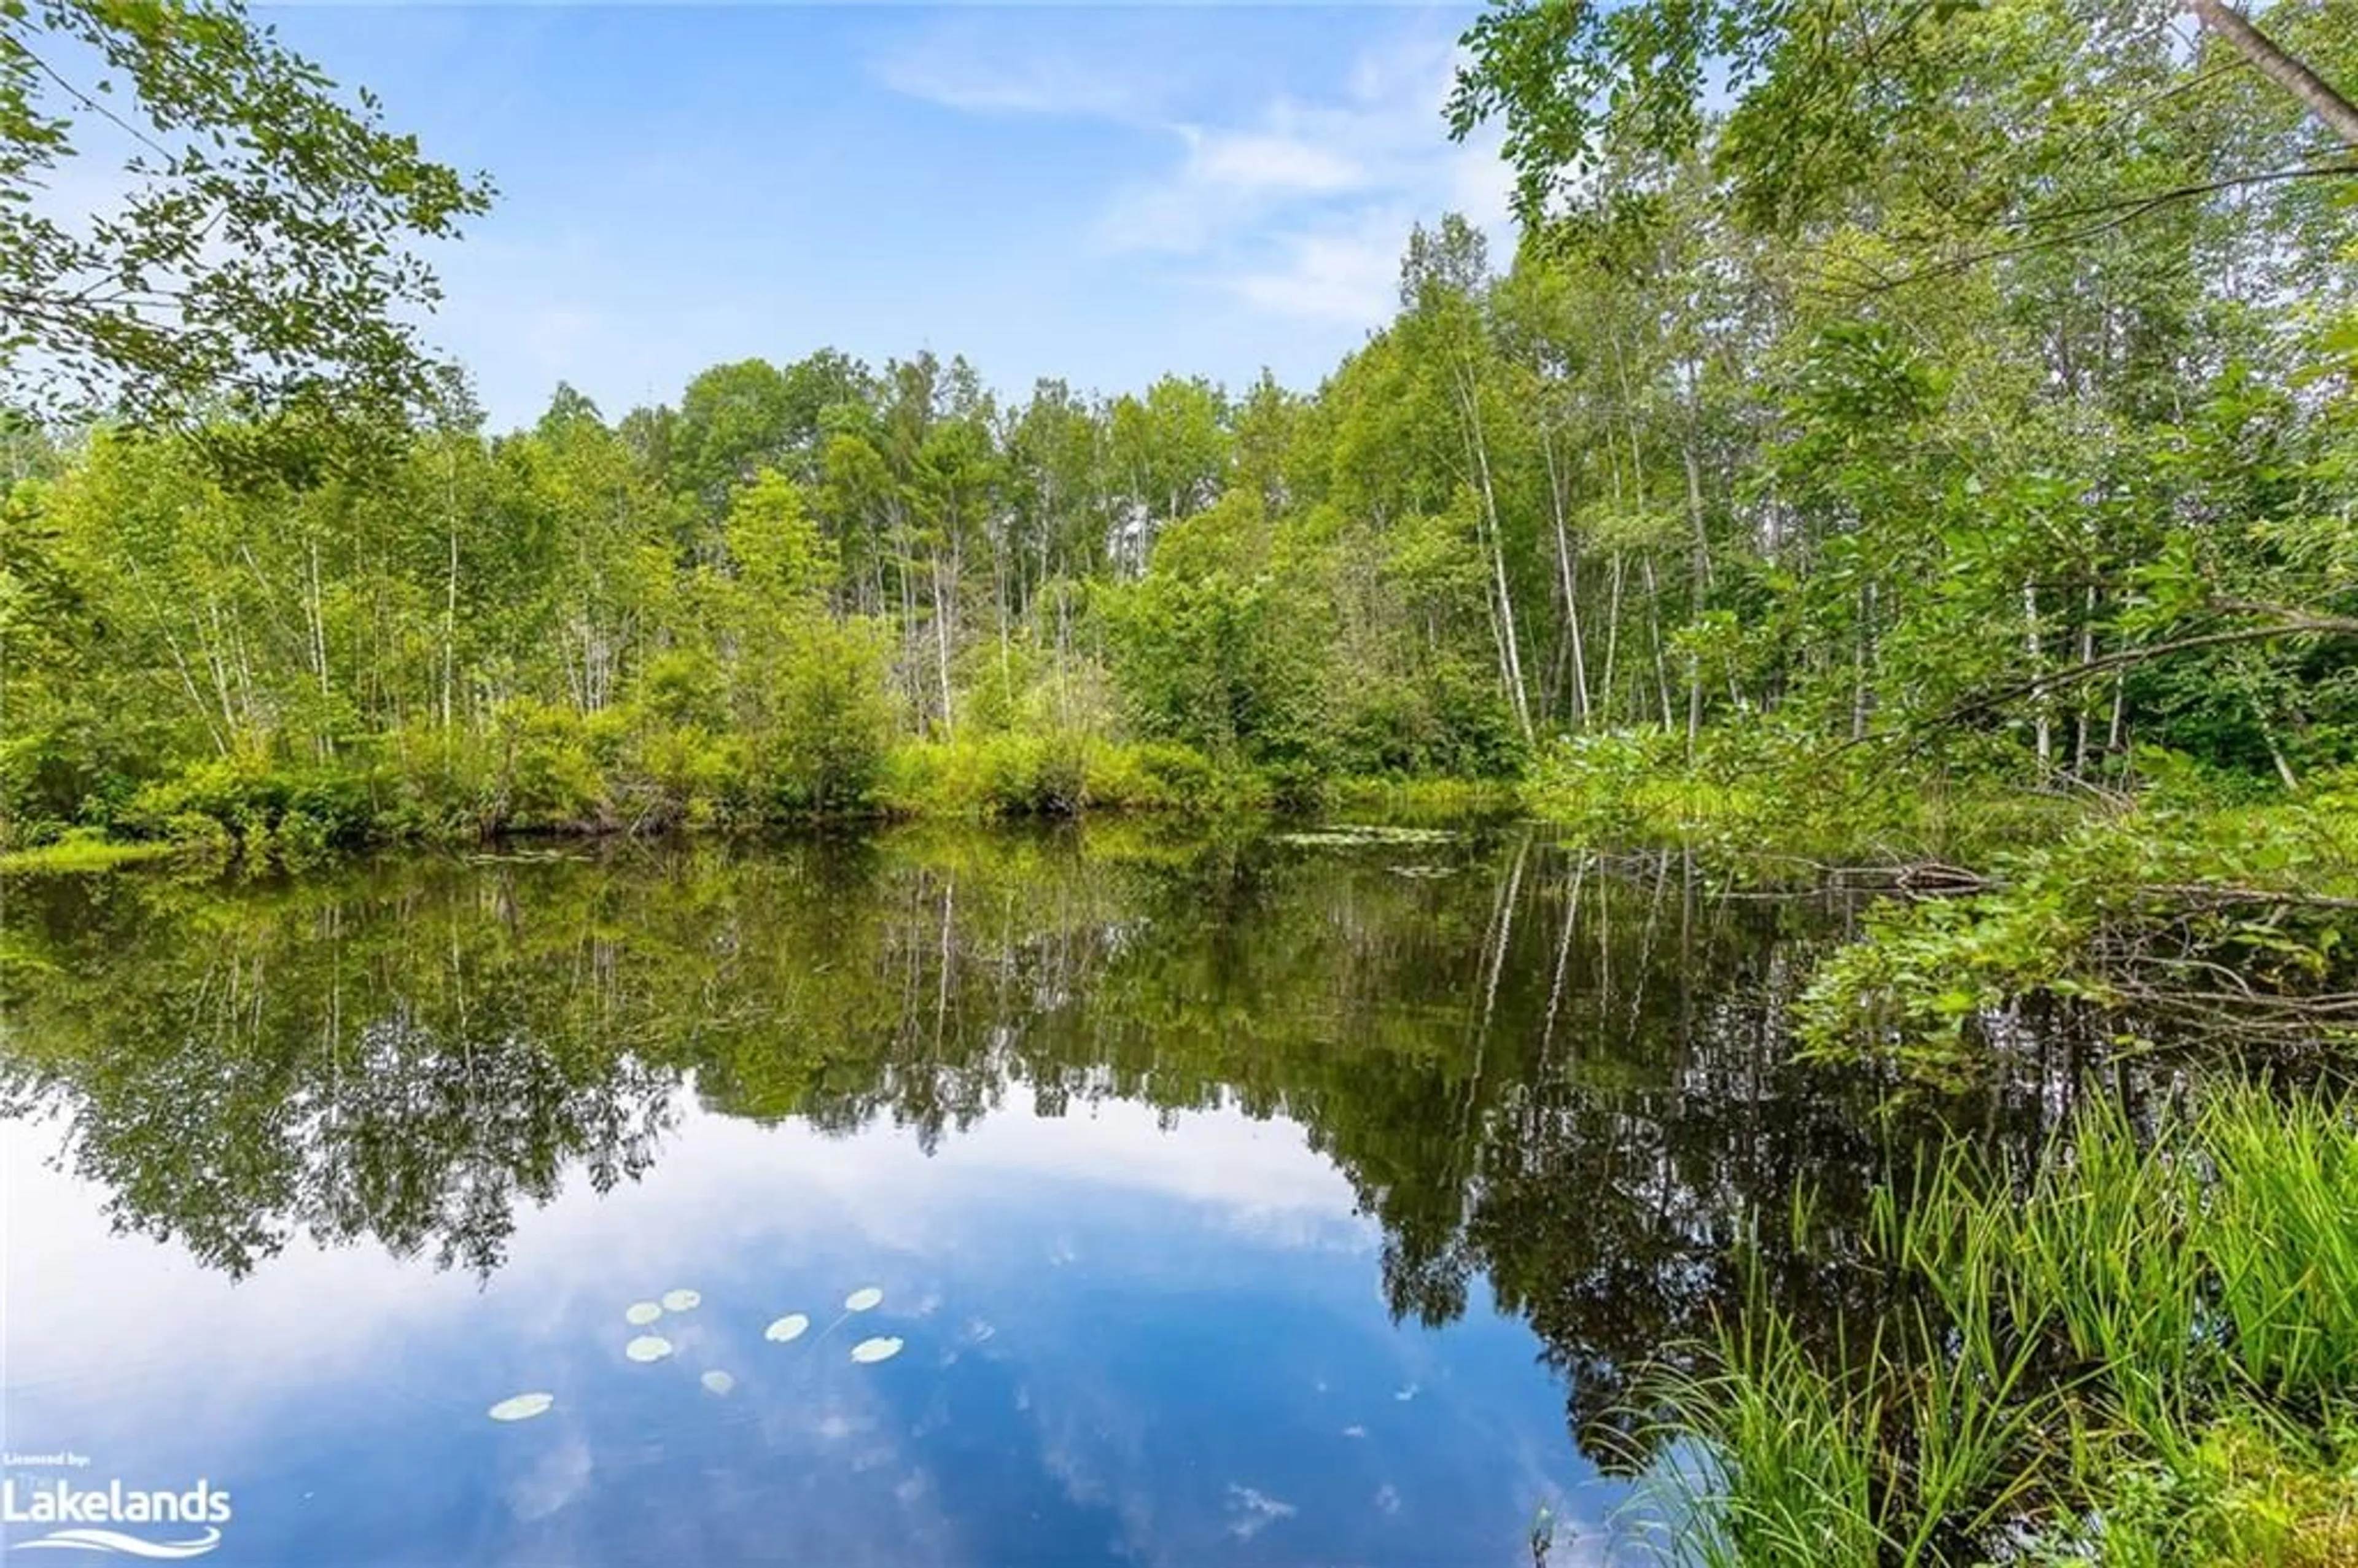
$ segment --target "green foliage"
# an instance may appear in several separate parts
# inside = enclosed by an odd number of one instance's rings
[[[2085,1562],[2093,1552],[2125,1568],[2156,1568],[2186,1563],[2219,1568],[2262,1563],[2275,1568],[2333,1568],[2358,1554],[2358,1484],[2351,1479],[2358,1458],[2358,1435],[2346,1423],[2328,1432],[2302,1433],[2246,1415],[2230,1414],[2206,1427],[2191,1453],[2174,1466],[2122,1465],[2100,1518],[2082,1531],[2088,1539],[2045,1543],[2028,1561],[2044,1564]]]
[[[53,840],[35,847],[0,851],[0,872],[38,874],[75,873],[110,871],[127,865],[167,858],[180,852],[180,846],[171,843],[149,842],[126,843],[108,839],[96,829],[74,829]]]
[[[889,754],[879,795],[884,808],[896,815],[943,814],[975,817],[1066,815],[1084,805],[1086,759],[1081,747],[1049,737],[1003,732],[949,742],[904,744]]]
[[[1267,782],[1258,776],[1229,772],[1190,748],[1168,742],[1145,741],[1093,751],[1087,760],[1085,785],[1087,799],[1118,806],[1218,813],[1265,807],[1271,804],[1273,793]]]
[[[489,205],[490,185],[422,157],[413,139],[384,127],[372,94],[351,103],[314,65],[289,51],[234,4],[32,0],[0,9],[0,294],[8,299],[0,352],[16,406],[59,393],[81,407],[127,411],[145,419],[181,417],[203,404],[306,417],[324,410],[400,415],[441,395],[410,312],[439,299],[432,273],[406,244],[446,239]],[[88,146],[127,134],[136,143],[119,199],[81,223],[31,200],[33,190],[76,172]]]
[[[1172,742],[1102,741],[1071,733],[1004,732],[948,742],[903,744],[888,754],[876,801],[890,815],[961,816],[974,818],[1070,816],[1089,808],[1214,814],[1267,808],[1276,795],[1271,782],[1259,774],[1222,764],[1188,747]]]
[[[487,439],[460,386],[430,374],[406,321],[434,285],[404,245],[447,235],[487,201],[228,8],[38,0],[0,12],[0,362],[24,403],[50,372],[104,421],[69,440],[0,425],[0,837],[23,870],[94,867],[133,852],[301,868],[367,841],[755,827],[821,816],[1069,816],[1108,807],[1236,816],[1297,806],[1459,818],[1516,803],[1584,843],[1666,845],[1758,881],[1872,871],[1893,890],[1823,961],[1745,965],[1743,1000],[1800,1020],[1803,1061],[1737,1060],[1742,1087],[1694,1094],[1710,1053],[1576,1142],[1585,1151],[1811,1071],[1967,1093],[2002,1076],[2030,1019],[2061,1009],[2138,1048],[2169,1038],[2312,1057],[2358,1044],[2358,334],[2357,208],[2297,112],[2137,5],[1508,0],[1475,22],[1454,125],[1502,117],[1529,233],[1509,259],[1457,215],[1408,235],[1397,313],[1309,396],[1163,376],[1141,394],[1084,398],[1056,381],[1004,402],[964,360],[734,362],[614,422],[565,386],[534,427]],[[1655,1385],[1656,1437],[1702,1439],[1686,1554],[1707,1563],[2335,1563],[2357,1554],[2358,1136],[2342,1102],[2226,1094],[2146,1135],[2101,1104],[2033,1161],[1981,1161],[1957,1144],[1877,1196],[1862,1257],[1800,1257],[1801,1290],[1876,1313],[1810,1316],[1755,1233],[1750,1304]],[[1147,1060],[1044,1061],[1037,1092],[1109,1076],[1171,1104],[1373,1105],[1409,1130],[1370,1155],[1340,1120],[1332,1151],[1384,1213],[1393,1308],[1436,1322],[1464,1310],[1468,1255],[1493,1249],[1502,1302],[1580,1322],[1574,1382],[1589,1391],[1720,1312],[1725,1212],[1675,1204],[1758,1174],[1715,1143],[1630,1169],[1449,1144],[1446,1182],[1405,1181],[1447,1105],[1466,1135],[1552,1120],[1491,1087],[1485,1051],[1361,1038],[1418,1024],[1360,1017],[1295,1061],[1246,970],[1280,996],[1293,926],[1252,923],[1284,877],[1145,832],[1068,881],[952,849],[916,877],[946,893],[923,932],[814,897],[789,941],[713,941],[737,889],[687,863],[676,891],[616,907],[576,880],[566,918],[482,962],[578,976],[580,946],[627,929],[646,969],[600,1000],[635,1013],[579,1061],[510,1028],[482,1054],[557,1147],[598,1143],[602,1079],[653,1038],[708,1098],[768,1117],[829,1104],[846,1065],[933,1006],[925,1084],[946,1082],[957,912],[992,909],[989,984],[1053,952],[1156,1023]],[[1386,863],[1307,926],[1367,919],[1355,965],[1483,920],[1484,1032],[1502,973],[1546,974],[1548,1003],[1494,1044],[1545,1054],[1589,941],[1581,859],[1546,920],[1514,920],[1524,852],[1495,899],[1425,897],[1459,870],[1441,836],[1348,832],[1341,846]],[[68,168],[88,101],[45,74],[58,38],[122,81],[165,159],[82,233],[42,217],[28,191]],[[1685,977],[1714,956],[1689,889],[1624,962],[1603,931],[1596,969]],[[2281,0],[2266,27],[2332,72],[2358,68],[2332,6]],[[1222,933],[1218,957],[1091,949],[1174,909]],[[1580,1295],[1636,1259],[1682,1286],[1597,1330]],[[1635,1026],[1645,980],[1573,1023],[1585,1044]],[[98,1104],[144,1061],[110,1044],[75,1065]],[[135,432],[200,404],[220,415],[184,441]],[[814,954],[862,979],[837,991],[785,967]],[[1357,977],[1312,974],[1325,1011],[1361,994]],[[257,920],[274,961],[318,945]],[[1170,878],[1146,914],[1107,890]],[[233,1260],[267,1244],[234,1224],[214,1235]],[[366,412],[364,466],[331,438]],[[432,1015],[442,974],[401,977]]]
[[[492,717],[486,741],[494,760],[491,780],[492,818],[503,827],[527,832],[595,827],[611,819],[612,808],[599,763],[590,748],[589,722],[572,710],[528,699],[520,699],[503,705]]]
[[[2358,1424],[2358,1249],[2346,1221],[2358,1199],[2358,1119],[2331,1098],[2223,1090],[2146,1137],[2121,1111],[2097,1100],[2028,1166],[1992,1165],[1961,1143],[1941,1152],[1910,1186],[1885,1191],[1868,1260],[1886,1273],[1896,1311],[1875,1325],[1840,1324],[1831,1343],[1804,1343],[1785,1314],[1761,1303],[1722,1328],[1696,1368],[1657,1374],[1657,1413],[1708,1446],[1710,1464],[1673,1475],[1693,1505],[1678,1544],[1682,1559],[1708,1563],[1943,1563],[1983,1559],[2005,1541],[2014,1561],[2199,1564],[2334,1563],[2351,1543],[2351,1443]]]
[[[1804,1002],[1803,1047],[1823,1056],[1888,1052],[1917,1076],[1944,1080],[1986,1069],[1991,1062],[1978,1027],[2024,996],[2077,997],[2085,989],[2075,978],[2094,934],[2092,914],[2070,907],[2061,897],[2012,896],[1892,905],[1869,915],[1860,938],[1823,963]]]
[[[1339,815],[1403,825],[1444,825],[1522,816],[1524,800],[1516,782],[1473,778],[1394,777],[1355,775],[1328,781],[1322,793],[1322,804],[1327,810]]]
[[[273,768],[258,759],[243,758],[193,765],[174,778],[143,786],[123,807],[114,826],[135,838],[180,838],[224,831],[258,855],[276,842],[296,861],[316,860],[331,849],[354,847],[367,838],[373,816],[369,778],[343,773]]]
[[[1269,529],[1258,497],[1233,492],[1217,505],[1165,531],[1156,544],[1152,572],[1115,600],[1109,611],[1117,678],[1130,696],[1146,735],[1194,746],[1217,759],[1305,780],[1321,771],[1325,752],[1323,700],[1331,685],[1317,602],[1271,565]]]
[[[1830,1375],[1804,1350],[1784,1315],[1768,1310],[1733,1326],[1711,1348],[1714,1370],[1665,1384],[1660,1392],[1665,1420],[1678,1437],[1702,1433],[1714,1450],[1706,1474],[1679,1477],[1693,1495],[1682,1498],[1686,1523],[1673,1548],[1684,1561],[1716,1568],[1877,1562],[1882,1556],[1886,1535],[1876,1515],[1875,1447],[1883,1411]]]
[[[1626,730],[1565,738],[1545,750],[1534,764],[1526,791],[1537,815],[1606,840],[1680,840],[1693,832],[1722,824],[1737,832],[1754,824],[1764,806],[1752,791],[1724,788],[1686,768],[1682,738],[1665,730]]]
[[[2341,1001],[2358,972],[2358,850],[2345,803],[2331,791],[2314,800],[2253,810],[2145,811],[2086,826],[2054,841],[1993,855],[1987,891],[1887,904],[1867,915],[1861,936],[1823,963],[1801,1003],[1801,1037],[1808,1050],[1825,1056],[1888,1055],[1917,1076],[1939,1081],[1992,1070],[1991,1029],[2025,1003],[2040,999],[2102,1005],[2121,1030],[2281,1050],[2347,1044],[2354,1026]]]
[[[1619,157],[1673,163],[1707,146],[1729,185],[1731,203],[1749,222],[1764,227],[1796,226],[1877,178],[1908,174],[1979,215],[2042,168],[2041,148],[1986,143],[1987,133],[1952,96],[1962,76],[2010,65],[2017,91],[2056,91],[2075,50],[2102,43],[2118,57],[2115,73],[2090,85],[2119,93],[2168,42],[2167,22],[2178,7],[2010,6],[1963,0],[1842,5],[1817,0],[1650,0],[1609,10],[1552,0],[1504,0],[1485,11],[1463,38],[1469,53],[1448,107],[1452,130],[1461,140],[1487,120],[1503,121],[1505,154],[1516,170],[1519,213],[1533,229],[1572,214],[1612,233],[1658,217],[1641,188],[1591,178]],[[2268,28],[2332,75],[2353,63],[2341,38],[2315,32],[2310,17],[2329,8],[2289,4],[2266,17]],[[2340,117],[2317,142],[2345,146],[2358,141],[2358,114],[2343,103]],[[1967,184],[1949,161],[1970,152],[1984,155]],[[1718,115],[1704,107],[1714,92],[1733,100]],[[2269,105],[2280,120],[2298,107],[2288,96]]]
[[[886,652],[881,630],[864,622],[806,622],[788,634],[774,695],[773,720],[782,737],[766,754],[765,791],[789,811],[848,812],[866,806],[887,752],[894,720],[886,688]]]
[[[1600,841],[1682,846],[1709,851],[1719,863],[1760,881],[1813,881],[1833,865],[1893,871],[1927,860],[1979,860],[2006,844],[2050,838],[2082,819],[2081,805],[2005,795],[1985,773],[1960,768],[1961,777],[1892,769],[1871,752],[1828,750],[1790,722],[1767,721],[1701,731],[1693,740],[1662,728],[1616,730],[1563,738],[1543,749],[1524,777],[1521,793],[1531,814]]]

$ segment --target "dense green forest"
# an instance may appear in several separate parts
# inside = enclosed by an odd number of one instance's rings
[[[242,463],[235,425],[15,427],[1,555],[7,720],[0,787],[9,842],[35,844],[77,827],[140,838],[282,831],[289,843],[765,821],[808,812],[1318,800],[1337,779],[1523,779],[1561,805],[1670,773],[1736,794],[1831,799],[1885,784],[2119,794],[2173,778],[2237,795],[2331,790],[2358,750],[2358,411],[2351,189],[2335,138],[2288,93],[2154,16],[2108,6],[2020,3],[1961,13],[1909,57],[1932,91],[1871,143],[1832,140],[1840,184],[1757,213],[1748,106],[1677,146],[1607,124],[1595,135],[1585,198],[1500,259],[1455,218],[1407,236],[1397,316],[1312,392],[1167,378],[1131,395],[995,391],[977,367],[925,355],[871,367],[831,351],[713,367],[666,405],[609,415],[563,386],[532,428],[490,433],[455,377],[390,440],[308,444]],[[2285,4],[2268,13],[2274,34],[2329,68],[2354,50],[2331,7]]]

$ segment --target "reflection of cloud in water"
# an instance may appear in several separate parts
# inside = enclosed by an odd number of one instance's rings
[[[1380,1249],[1379,1230],[1370,1221],[1298,1209],[1227,1207],[1219,1211],[1217,1222],[1221,1229],[1240,1240],[1259,1246],[1296,1250],[1315,1250],[1350,1255],[1373,1254]]]
[[[897,1437],[888,1431],[886,1422],[871,1413],[831,1404],[815,1418],[801,1424],[799,1432],[778,1431],[770,1446],[774,1450],[811,1450],[815,1458],[823,1455],[825,1464],[860,1474],[882,1468],[903,1469],[908,1467]]]
[[[1228,1532],[1240,1540],[1250,1540],[1272,1523],[1293,1516],[1297,1510],[1293,1505],[1267,1496],[1255,1488],[1229,1482],[1228,1488],[1231,1518]]]
[[[1569,1530],[1560,1530],[1546,1553],[1543,1568],[1619,1568],[1624,1563],[1660,1561],[1661,1554],[1651,1551],[1629,1552],[1638,1544],[1607,1530],[1573,1529]]]
[[[1179,1477],[1134,1373],[1110,1377],[1091,1332],[1044,1336],[1042,1307],[1117,1282],[1129,1302],[1155,1302],[1178,1290],[1268,1299],[1269,1268],[1365,1247],[1374,1223],[1355,1216],[1352,1189],[1290,1122],[1257,1123],[1231,1108],[1182,1115],[1182,1137],[1164,1136],[1151,1108],[1107,1104],[1091,1115],[1039,1120],[1010,1109],[929,1157],[899,1130],[824,1136],[793,1121],[769,1128],[689,1111],[665,1159],[639,1183],[600,1195],[577,1184],[518,1226],[509,1266],[489,1283],[414,1271],[363,1249],[287,1253],[230,1302],[228,1282],[155,1249],[92,1240],[86,1195],[52,1175],[68,1215],[55,1225],[65,1275],[128,1287],[82,1303],[135,1302],[107,1341],[178,1346],[174,1292],[151,1282],[185,1277],[248,1345],[264,1321],[274,1354],[231,1357],[215,1370],[259,1416],[272,1393],[306,1385],[304,1360],[361,1358],[388,1326],[432,1364],[449,1346],[578,1351],[579,1364],[663,1389],[663,1371],[621,1366],[619,1306],[693,1278],[709,1295],[698,1311],[660,1324],[690,1368],[715,1353],[749,1355],[730,1415],[731,1441],[778,1464],[705,1476],[707,1489],[778,1485],[825,1513],[849,1475],[865,1475],[885,1518],[805,1519],[827,1562],[847,1564],[899,1560],[957,1558],[965,1517],[952,1472],[925,1473],[921,1417],[883,1383],[775,1395],[814,1357],[840,1368],[859,1331],[838,1327],[827,1344],[763,1345],[763,1326],[781,1307],[825,1302],[872,1279],[896,1302],[939,1324],[910,1345],[930,1354],[990,1345],[965,1363],[1005,1367],[990,1404],[1018,1411],[1012,1445],[1072,1504],[1105,1509],[1120,1553],[1138,1563],[1186,1568],[1308,1509],[1325,1531],[1353,1509],[1286,1468],[1246,1471],[1294,1500],[1206,1475]],[[683,1457],[652,1430],[633,1442],[550,1431],[567,1440],[494,1486],[514,1519],[565,1532],[580,1561],[604,1547],[584,1503],[639,1467],[654,1476]],[[1332,1433],[1415,1369],[1446,1395],[1448,1380],[1419,1363],[1337,1374],[1355,1399],[1328,1405],[1303,1433]],[[1158,1214],[1195,1238],[1189,1249],[1130,1246],[1120,1214],[1143,1194],[1171,1200]],[[562,1355],[552,1367],[505,1365],[489,1390],[468,1390],[456,1412],[480,1423],[488,1399],[518,1387],[571,1387]],[[1333,1345],[1312,1339],[1292,1374],[1271,1370],[1298,1402],[1307,1372],[1332,1360]],[[1309,1321],[1364,1293],[1353,1287],[1299,1300]],[[1031,1261],[1050,1249],[1074,1270],[1049,1279]],[[1379,1477],[1368,1474],[1346,1496],[1366,1498]]]
[[[42,1368],[41,1394],[73,1415],[73,1443],[88,1453],[130,1446],[163,1422],[190,1445],[225,1450],[259,1434],[257,1419],[272,1396],[382,1379],[404,1397],[479,1412],[492,1389],[454,1396],[420,1393],[402,1368],[386,1366],[386,1347],[418,1340],[479,1309],[480,1288],[461,1272],[427,1274],[371,1249],[292,1248],[267,1264],[269,1289],[244,1285],[146,1237],[109,1234],[97,1188],[47,1163],[34,1139],[0,1126],[0,1191],[7,1195],[7,1279],[69,1281],[77,1289],[8,1291],[9,1356]],[[193,1365],[204,1367],[202,1391],[171,1402],[168,1419],[148,1400],[119,1398],[133,1387],[158,1391],[184,1385]],[[10,1393],[12,1425],[35,1420],[32,1388],[20,1386]]]
[[[57,1379],[121,1378],[121,1345],[178,1346],[233,1341],[270,1345],[270,1356],[211,1358],[205,1407],[209,1441],[233,1442],[248,1424],[240,1414],[276,1394],[365,1372],[384,1336],[431,1336],[497,1299],[519,1336],[567,1336],[575,1296],[595,1292],[611,1314],[618,1278],[677,1287],[674,1267],[806,1234],[884,1250],[920,1252],[953,1248],[968,1222],[955,1195],[994,1175],[1045,1175],[1171,1195],[1216,1206],[1257,1241],[1308,1244],[1317,1228],[1278,1223],[1287,1214],[1332,1224],[1353,1210],[1351,1187],[1295,1125],[1224,1108],[1165,1118],[1150,1107],[1107,1101],[1080,1115],[1042,1119],[1011,1109],[990,1116],[928,1158],[903,1130],[884,1126],[849,1137],[821,1134],[793,1122],[770,1127],[686,1108],[660,1162],[638,1182],[600,1195],[582,1173],[516,1228],[507,1267],[483,1290],[459,1273],[430,1274],[372,1250],[294,1248],[263,1266],[264,1289],[245,1289],[175,1252],[106,1235],[98,1189],[48,1167],[29,1139],[0,1140],[0,1173],[13,1196],[9,1265],[22,1276],[103,1281],[106,1288],[13,1302],[12,1340],[40,1347]],[[792,1209],[743,1200],[763,1191],[797,1193]],[[1060,1264],[1080,1261],[1069,1237],[1053,1255]]]
[[[1036,1397],[1029,1381],[1017,1387],[1016,1409],[1028,1417],[1043,1473],[1054,1481],[1075,1507],[1109,1509],[1119,1520],[1124,1554],[1136,1563],[1161,1563],[1157,1503],[1149,1487],[1156,1474],[1148,1458],[1146,1416],[1107,1384],[1086,1378],[1075,1384],[1051,1366],[1034,1369],[1051,1377],[1047,1394]]]
[[[568,1431],[563,1440],[542,1455],[526,1470],[505,1487],[509,1507],[516,1519],[526,1523],[546,1518],[572,1502],[585,1491],[594,1467],[591,1453],[578,1431]]]

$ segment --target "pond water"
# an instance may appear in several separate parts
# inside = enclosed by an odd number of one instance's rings
[[[0,949],[0,1180],[6,1184],[0,1438],[13,1513],[63,1485],[230,1494],[208,1519],[107,1525],[136,1544],[175,1541],[219,1564],[1498,1564],[1642,1561],[1647,1476],[1670,1462],[1627,1410],[1631,1371],[1744,1296],[1726,1249],[1754,1211],[1783,1226],[1797,1179],[1819,1190],[1813,1225],[1840,1229],[1912,1136],[1860,1075],[1791,1064],[1784,1016],[1808,958],[1847,918],[1840,906],[1734,896],[1673,859],[1607,860],[1531,833],[1193,835],[1150,823],[1048,831],[918,830],[778,845],[397,860],[282,883],[199,882],[150,873],[11,882]],[[1965,1110],[1990,1137],[2028,1141],[2062,1111],[2070,1064],[2034,1062]],[[1868,1283],[1772,1255],[1765,1276],[1797,1313],[1823,1316]],[[87,1522],[12,1518],[0,1542],[16,1548]]]

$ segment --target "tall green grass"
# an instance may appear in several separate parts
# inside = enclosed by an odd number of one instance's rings
[[[1987,1162],[1967,1145],[1952,1144],[1878,1199],[1868,1230],[1869,1264],[1881,1272],[1886,1305],[1870,1323],[1838,1322],[1813,1339],[1759,1292],[1691,1361],[1644,1384],[1652,1429],[1702,1444],[1711,1462],[1672,1470],[1671,1559],[1703,1565],[1947,1564],[1989,1562],[2226,1564],[2358,1563],[2358,1124],[2346,1099],[2225,1090],[2145,1131],[2109,1102],[2083,1110],[2030,1169]]]
[[[110,841],[79,831],[45,845],[0,850],[0,873],[74,873],[111,870],[128,864],[171,858],[179,852],[178,845],[159,842],[122,843]]]

